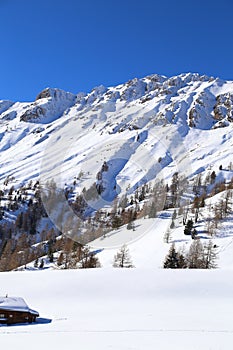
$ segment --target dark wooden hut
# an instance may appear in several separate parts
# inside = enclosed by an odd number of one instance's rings
[[[19,323],[30,323],[35,322],[37,317],[39,317],[39,313],[37,311],[30,309],[26,303],[23,298],[15,297],[0,297],[0,324],[7,324],[7,325]]]

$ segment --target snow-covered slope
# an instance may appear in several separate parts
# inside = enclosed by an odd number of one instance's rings
[[[56,89],[47,89],[40,93],[33,103],[14,103],[7,101],[1,101],[0,118],[1,151],[0,155],[1,167],[0,178],[3,182],[7,176],[14,176],[16,184],[43,176],[56,177],[63,183],[72,183],[74,178],[82,171],[86,175],[80,181],[80,187],[89,187],[93,182],[104,161],[111,162],[111,179],[119,183],[118,190],[124,192],[126,188],[135,186],[139,183],[151,180],[165,167],[167,177],[174,173],[175,169],[186,170],[189,175],[203,170],[219,161],[226,168],[231,160],[230,148],[232,144],[233,96],[233,82],[225,81],[195,74],[183,74],[177,77],[167,78],[162,76],[154,75],[141,79],[134,79],[125,84],[109,88],[99,87],[94,89],[88,94],[81,93],[75,95]],[[161,161],[157,165],[159,157]]]
[[[233,341],[232,316],[233,309],[232,302],[233,283],[228,271],[212,270],[167,270],[145,269],[93,269],[89,270],[50,271],[38,272],[19,272],[1,273],[1,293],[10,295],[22,296],[29,305],[39,311],[40,315],[36,324],[28,325],[0,326],[1,347],[11,349],[28,350],[32,347],[36,350],[47,349],[53,347],[58,350],[70,347],[77,347],[84,350],[126,350],[130,349],[139,350],[145,349],[152,350],[156,348],[163,350],[173,349],[206,350],[230,349]]]
[[[72,94],[56,89],[44,89],[32,103],[0,101],[0,189],[15,187],[38,180],[46,190],[47,180],[54,179],[58,187],[67,189],[72,185],[74,196],[94,184],[105,189],[94,198],[86,199],[93,209],[105,208],[106,212],[112,210],[114,196],[126,194],[130,197],[140,185],[148,183],[153,185],[159,178],[170,184],[175,171],[189,179],[190,186],[194,187],[199,174],[204,179],[212,172],[216,172],[216,183],[225,179],[228,184],[232,178],[233,114],[233,82],[188,73],[171,78],[155,75],[140,79],[135,79],[119,86],[107,88],[100,86],[87,93]],[[232,198],[230,199],[231,212],[216,229],[213,238],[205,230],[206,218],[214,218],[216,205],[222,201],[226,193],[226,189],[205,199],[205,207],[200,209],[197,225],[198,235],[203,244],[212,238],[218,257],[216,270],[172,270],[162,269],[164,258],[173,242],[177,249],[188,250],[193,240],[184,234],[183,217],[178,211],[172,229],[171,224],[175,208],[159,211],[156,218],[142,217],[134,222],[134,229],[130,230],[124,225],[89,243],[91,250],[97,252],[102,269],[53,271],[56,264],[46,264],[43,269],[34,268],[34,263],[28,265],[33,271],[0,273],[1,295],[23,297],[29,305],[39,311],[40,317],[37,323],[32,325],[0,326],[1,344],[4,348],[39,349],[54,347],[59,350],[71,345],[86,350],[171,349],[229,349],[233,341],[231,302],[233,285],[230,275],[233,267],[233,253]],[[135,269],[111,269],[115,254],[125,242],[128,247]],[[8,210],[3,220],[13,221],[16,217],[14,211]],[[55,209],[63,209],[67,199],[63,196],[58,204],[53,202]],[[49,229],[46,217],[40,222],[41,228]],[[190,218],[194,218],[195,214],[188,204]],[[1,206],[6,204],[9,197],[1,199]],[[188,192],[183,195],[188,200],[192,196]],[[27,188],[30,197],[33,186]]]
[[[116,230],[111,231],[103,237],[101,237],[89,243],[92,251],[98,251],[98,257],[102,267],[113,267],[114,257],[124,244],[128,248],[129,254],[134,267],[139,268],[152,268],[159,269],[163,268],[163,264],[168,253],[170,246],[174,243],[177,250],[184,252],[188,252],[193,241],[192,237],[184,235],[184,227],[182,223],[182,215],[176,218],[174,228],[170,229],[171,222],[172,210],[160,213],[157,218],[151,219],[141,219],[136,221],[134,230],[127,230],[126,225]],[[203,245],[207,245],[211,239],[216,255],[216,267],[222,269],[233,269],[233,215],[229,216],[226,221],[222,223],[216,231],[216,235],[210,236],[206,231],[206,223],[205,219],[207,216],[208,206],[201,212],[202,220],[195,226],[199,233],[198,237],[201,241]],[[169,239],[165,238],[169,229]],[[213,198],[210,205],[214,204]]]
[[[34,102],[28,103],[0,101],[0,188],[9,187],[13,186],[17,189],[22,184],[38,180],[46,190],[48,180],[54,179],[59,189],[73,187],[73,198],[84,189],[90,189],[93,184],[99,189],[91,199],[86,198],[89,206],[95,210],[112,206],[112,202],[116,196],[132,195],[139,186],[146,183],[152,184],[159,179],[163,179],[165,183],[170,183],[173,174],[177,172],[191,181],[197,175],[205,175],[215,170],[217,181],[225,179],[229,181],[232,177],[233,115],[233,82],[195,74],[188,73],[169,78],[157,75],[153,75],[140,79],[134,79],[120,86],[106,88],[102,86],[96,87],[89,93],[80,93],[76,95],[57,89],[47,88],[39,94]],[[64,195],[56,209],[69,207]],[[57,217],[51,217],[62,232]],[[164,222],[158,218],[158,227]],[[163,225],[163,234],[166,229]],[[6,216],[10,218],[10,212]]]

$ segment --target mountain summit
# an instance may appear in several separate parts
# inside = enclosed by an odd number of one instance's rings
[[[54,166],[63,166],[62,175],[69,183],[80,170],[97,173],[100,165],[104,160],[108,161],[117,156],[126,159],[120,170],[112,176],[124,176],[126,169],[130,168],[140,155],[141,149],[145,150],[150,159],[141,165],[145,172],[146,167],[150,179],[153,178],[152,163],[161,158],[160,164],[161,168],[172,165],[174,161],[172,154],[178,144],[187,150],[195,172],[195,165],[193,161],[200,152],[200,146],[209,139],[206,147],[209,148],[214,137],[216,147],[214,151],[210,149],[206,154],[204,168],[211,164],[214,158],[219,159],[219,147],[224,147],[222,153],[226,162],[230,161],[229,146],[233,117],[233,82],[197,74],[186,73],[169,78],[157,75],[151,75],[141,79],[136,78],[118,86],[106,88],[102,86],[96,87],[89,93],[82,93],[74,94],[58,89],[48,88],[39,93],[34,102],[28,103],[5,101],[0,101],[1,169],[0,177],[3,182],[7,176],[14,176],[19,183],[40,177],[41,170],[40,166],[45,150],[52,145],[60,151],[59,158]],[[140,181],[140,176],[133,178],[129,175],[129,181],[127,185]],[[111,152],[105,146],[109,142],[115,144]],[[99,160],[94,160],[90,167],[89,162],[97,155]],[[175,133],[177,138],[168,138]],[[138,143],[134,144],[135,139]]]
[[[144,217],[150,221],[138,221],[138,225],[144,227],[137,234],[147,231],[153,234],[149,227],[158,213],[162,216],[157,221],[162,233],[169,236],[163,224],[173,218],[170,210],[176,210],[185,217],[181,220],[185,225],[189,222],[185,232],[195,238],[199,229],[192,224],[208,214],[206,221],[210,223],[220,216],[220,221],[229,211],[229,199],[228,194],[213,207],[210,198],[232,188],[233,170],[232,162],[233,130],[233,82],[197,74],[188,73],[168,78],[160,75],[152,75],[139,79],[135,78],[123,84],[113,87],[98,86],[88,93],[73,94],[59,89],[47,88],[38,94],[34,102],[28,103],[0,101],[0,157],[1,165],[0,178],[1,182],[0,191],[1,200],[0,221],[1,236],[0,248],[6,247],[6,239],[20,236],[25,241],[25,232],[36,238],[36,242],[46,241],[51,243],[51,237],[64,233],[80,242],[80,235],[85,238],[84,243],[104,235],[111,230],[127,225],[127,234],[123,228],[118,237],[133,239],[131,232],[135,230],[135,220]],[[107,240],[96,242],[96,248],[105,243],[114,244],[115,234]],[[205,214],[200,208],[204,208],[205,200],[209,201],[209,213]],[[210,226],[207,231],[212,235],[217,229]],[[15,244],[13,239],[11,249],[15,252]],[[19,255],[16,250],[15,262]],[[44,250],[36,254],[40,257]],[[201,231],[205,231],[202,222]],[[179,230],[183,238],[181,226]],[[1,259],[3,266],[5,260]]]

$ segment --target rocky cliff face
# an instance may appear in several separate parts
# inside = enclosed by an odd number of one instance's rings
[[[172,154],[177,147],[182,144],[191,158],[193,170],[189,170],[190,175],[200,168],[206,169],[214,160],[199,154],[204,137],[210,146],[213,134],[218,145],[222,145],[222,139],[230,141],[233,122],[233,82],[197,74],[188,73],[169,78],[158,75],[151,75],[140,79],[136,78],[118,86],[110,87],[98,86],[88,93],[81,92],[74,94],[57,89],[48,88],[39,93],[34,102],[28,103],[5,101],[0,101],[0,152],[1,169],[0,180],[4,181],[6,177],[14,175],[18,182],[41,177],[41,162],[52,144],[57,153],[52,155],[48,163],[53,163],[53,159],[57,159],[53,167],[65,165],[62,173],[68,182],[80,171],[86,170],[95,177],[99,170],[99,164],[117,157],[124,160],[118,170],[114,171],[114,161],[110,166],[115,177],[124,178],[128,165],[129,169],[133,169],[132,162],[140,163],[140,168],[146,171],[135,180],[132,172],[128,177],[125,187],[155,178],[157,172],[154,168],[159,158],[161,169],[169,169],[168,173],[172,174],[171,166],[177,157],[181,157],[184,152],[177,150],[177,154]],[[228,152],[230,144],[225,143],[226,149],[221,153],[225,155],[225,163],[229,160]],[[195,163],[198,157],[205,157],[205,164]],[[211,149],[207,153],[218,155]],[[148,150],[144,156],[142,152],[143,148]],[[224,130],[216,134],[215,129]],[[87,185],[83,179],[83,186]]]
[[[22,122],[39,122],[48,123],[56,119],[64,114],[68,115],[71,107],[76,110],[78,116],[80,112],[84,113],[90,111],[101,111],[104,113],[116,111],[118,106],[133,104],[142,104],[144,109],[150,112],[153,117],[153,122],[174,123],[181,119],[186,121],[189,126],[203,129],[208,129],[228,125],[233,119],[232,105],[233,103],[233,82],[226,82],[210,77],[189,73],[169,78],[157,75],[153,75],[140,79],[135,78],[124,84],[114,87],[106,88],[103,86],[96,87],[89,93],[80,93],[76,95],[57,89],[48,88],[39,93],[34,102],[25,104],[15,103],[8,101],[1,101],[0,106],[0,115],[1,119],[8,120],[18,116]],[[107,118],[112,122],[111,118]]]

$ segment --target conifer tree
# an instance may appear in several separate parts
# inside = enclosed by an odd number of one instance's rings
[[[187,235],[191,235],[193,227],[193,222],[192,220],[188,220],[186,226],[185,224],[184,234]]]
[[[165,243],[170,243],[171,237],[171,232],[170,228],[168,228],[165,233],[164,235],[164,239]]]
[[[156,218],[157,212],[157,206],[155,201],[151,201],[153,202],[150,204],[148,215],[149,218]]]
[[[207,269],[216,268],[217,266],[216,262],[217,256],[217,252],[216,254],[215,249],[212,240],[210,240],[207,245],[206,245],[204,250],[205,262],[205,268]]]
[[[39,268],[42,269],[43,269],[44,265],[44,259],[41,259],[40,262]]]
[[[37,268],[38,268],[38,264],[39,262],[38,258],[37,258],[34,263],[34,267]]]
[[[126,245],[123,245],[121,248],[114,257],[113,267],[127,268],[131,268],[134,267],[132,263],[131,258],[129,252],[129,250]]]
[[[186,258],[188,263],[188,268],[202,269],[205,268],[205,259],[203,246],[200,240],[194,240],[191,245],[188,253]]]
[[[198,233],[196,229],[195,228],[191,231],[191,235],[192,239],[196,239],[196,237]]]
[[[165,268],[179,268],[179,257],[178,253],[175,248],[175,244],[173,243],[170,248],[168,254],[165,259],[163,266]]]
[[[214,183],[216,178],[216,174],[215,171],[213,171],[210,176],[211,182],[212,185]]]
[[[89,247],[85,246],[87,247],[82,247],[82,249],[80,251],[79,260],[80,258],[79,265],[78,263],[79,268],[96,268],[101,267],[98,257],[92,252],[91,252]]]
[[[57,265],[60,266],[63,264],[64,258],[64,254],[62,251],[59,255],[59,256],[57,260]]]

